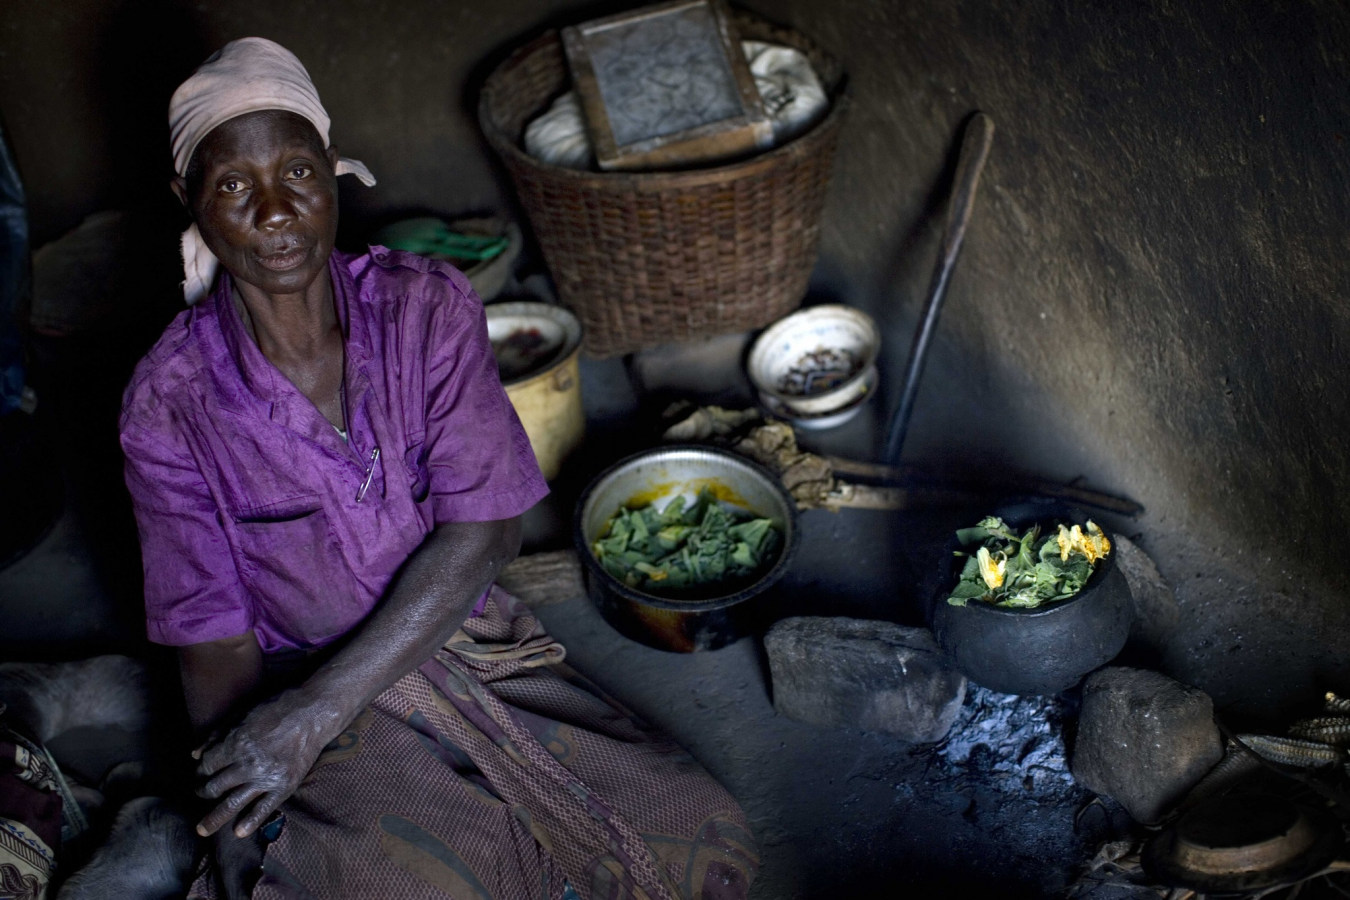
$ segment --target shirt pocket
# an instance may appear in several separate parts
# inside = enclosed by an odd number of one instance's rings
[[[299,495],[231,510],[240,562],[241,579],[256,606],[257,615],[300,647],[320,645],[346,632],[368,612],[355,583],[319,495]]]
[[[244,506],[239,506],[231,512],[232,517],[237,525],[261,533],[263,526],[286,523],[308,518],[318,514],[325,519],[322,500],[317,494],[305,494]]]

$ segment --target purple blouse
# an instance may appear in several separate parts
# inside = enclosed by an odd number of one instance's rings
[[[235,636],[252,629],[264,651],[325,646],[350,630],[373,609],[400,566],[437,524],[507,519],[526,511],[548,492],[526,436],[499,382],[480,301],[457,269],[415,255],[376,247],[363,256],[334,253],[330,265],[339,317],[346,336],[347,441],[265,357],[247,334],[233,303],[231,279],[223,274],[211,297],[179,315],[137,368],[124,396],[120,431],[143,556],[148,636],[156,643],[186,645]]]

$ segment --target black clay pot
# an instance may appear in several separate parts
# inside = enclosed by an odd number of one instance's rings
[[[1123,648],[1133,621],[1133,603],[1126,580],[1117,566],[1115,550],[1100,560],[1083,591],[1065,600],[1032,609],[1005,609],[973,600],[962,606],[949,605],[945,598],[960,573],[950,552],[943,564],[948,571],[942,594],[934,604],[932,627],[938,642],[953,663],[970,681],[996,691],[1017,694],[1057,694],[1074,686],[1087,674],[1112,660]],[[1048,526],[1054,519],[1082,524],[1086,518],[1072,512],[1051,516],[1038,515],[1026,519],[1027,509],[1002,514],[1003,520],[1020,529],[1037,520]]]

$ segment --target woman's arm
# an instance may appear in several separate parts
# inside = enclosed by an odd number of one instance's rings
[[[255,635],[250,631],[238,636],[180,647],[178,655],[184,697],[195,740],[201,743],[215,729],[232,720],[254,696],[262,680],[263,656]],[[263,848],[254,836],[242,839],[222,830],[215,835],[214,852],[223,889],[228,900],[238,900],[249,895],[263,859]]]
[[[207,781],[198,794],[220,802],[198,825],[199,834],[209,835],[233,821],[236,836],[250,836],[299,784],[321,752],[376,696],[430,657],[456,632],[500,570],[519,553],[519,517],[500,521],[438,525],[408,559],[383,600],[339,652],[304,683],[254,707],[236,728],[202,752],[198,772]],[[211,705],[209,697],[203,699],[204,708]]]
[[[255,635],[250,631],[235,637],[180,647],[178,654],[184,697],[195,740],[202,741],[233,712],[241,711],[241,703],[257,689],[262,679],[263,657]]]

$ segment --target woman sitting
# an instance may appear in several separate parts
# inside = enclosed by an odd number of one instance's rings
[[[329,119],[303,66],[289,51],[261,38],[227,44],[179,88],[169,104],[176,193],[194,220],[183,239],[189,304],[138,367],[125,396],[121,436],[143,553],[150,639],[177,647],[188,714],[200,740],[197,793],[210,801],[197,831],[215,837],[215,863],[197,882],[192,896],[269,898],[744,897],[756,868],[756,849],[737,803],[676,745],[641,725],[560,664],[564,652],[493,578],[519,550],[518,518],[548,490],[497,376],[481,304],[464,277],[449,265],[377,247],[357,256],[334,250],[338,210],[336,176],[350,171],[372,185],[369,170],[328,146]]]

